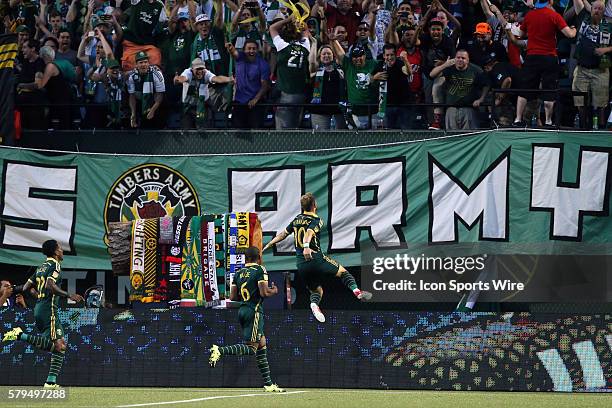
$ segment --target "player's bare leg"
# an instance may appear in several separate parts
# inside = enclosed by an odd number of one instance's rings
[[[340,266],[338,271],[336,277],[340,278],[343,284],[352,291],[356,298],[362,301],[367,301],[372,298],[372,294],[366,291],[360,290],[357,285],[354,277],[342,266]]]
[[[256,357],[258,368],[262,377],[264,381],[264,392],[285,392],[285,390],[281,388],[277,385],[272,382],[270,374],[270,370],[267,358],[267,353],[266,340],[265,336],[262,336],[258,344],[254,343],[257,346]]]
[[[310,291],[310,307],[314,316],[316,320],[322,323],[325,322],[325,317],[321,311],[319,305],[323,296],[323,288],[319,285],[314,291],[309,289]]]

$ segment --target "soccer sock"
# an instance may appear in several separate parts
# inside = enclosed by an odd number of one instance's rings
[[[40,336],[30,334],[26,334],[22,333],[19,339],[24,342],[28,343],[41,350],[47,351],[51,351],[53,344],[48,338]]]
[[[257,364],[265,385],[268,386],[272,385],[270,374],[270,370],[267,358],[267,351],[266,346],[262,348],[257,350],[256,355]]]
[[[237,345],[224,346],[219,348],[221,355],[254,355],[255,351],[250,347],[245,344],[235,344]]]
[[[51,357],[51,363],[48,376],[46,382],[49,383],[56,383],[57,376],[61,369],[63,364],[65,353],[64,351],[60,352],[61,351],[53,351]]]
[[[343,271],[340,277],[343,284],[352,291],[357,297],[360,293],[360,291],[353,276],[347,271]]]
[[[320,294],[317,292],[312,292],[310,295],[310,302],[315,304],[318,305],[320,304],[322,298]]]

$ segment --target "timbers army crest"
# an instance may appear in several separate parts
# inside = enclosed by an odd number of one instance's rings
[[[165,217],[196,216],[200,214],[200,205],[197,193],[187,178],[176,170],[164,165],[151,163],[137,166],[130,169],[123,173],[115,182],[108,193],[105,201],[104,214],[105,230],[108,235],[110,222],[127,222],[139,219]],[[108,246],[107,234],[105,235],[105,242]]]

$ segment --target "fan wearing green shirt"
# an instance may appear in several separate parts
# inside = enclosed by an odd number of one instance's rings
[[[306,28],[300,32],[297,27],[295,18],[293,15],[271,25],[269,29],[276,50],[277,60],[277,88],[281,91],[280,104],[304,104],[306,100],[305,91],[310,81],[309,66],[310,40],[306,35]],[[302,117],[303,107],[279,106],[276,111],[275,120],[276,130],[299,128]]]
[[[372,107],[368,109],[368,105],[376,104],[378,100],[378,93],[379,81],[387,79],[387,73],[383,71],[373,74],[377,66],[378,62],[372,59],[367,59],[366,50],[361,45],[356,45],[351,49],[349,57],[346,57],[345,51],[337,40],[332,40],[331,44],[334,50],[338,64],[342,66],[347,84],[348,101],[352,111],[349,117],[358,129],[365,129],[369,128],[371,121],[370,117],[372,113],[376,113],[377,109]]]

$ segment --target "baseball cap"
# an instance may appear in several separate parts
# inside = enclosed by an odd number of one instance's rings
[[[178,13],[178,20],[186,19],[189,20],[189,16],[188,12],[184,11],[182,11]]]
[[[196,58],[192,61],[191,66],[192,69],[205,68],[205,63],[200,58]]]
[[[27,26],[25,25],[18,25],[15,31],[17,33],[24,32],[28,32],[29,34],[29,30]]]
[[[360,45],[356,45],[352,48],[350,56],[351,58],[360,57],[366,54],[365,49]]]
[[[491,63],[497,60],[497,56],[495,52],[491,52],[491,53],[486,54],[483,59],[483,65],[486,65]]]
[[[203,14],[200,14],[196,17],[195,22],[196,24],[208,21],[211,21],[210,17],[205,13],[201,13]]]
[[[549,2],[548,0],[539,0],[534,4],[535,9],[539,9],[544,8],[548,6]]]
[[[142,51],[140,51],[136,54],[135,59],[136,63],[137,62],[141,60],[148,60],[148,56],[146,52]]]
[[[120,66],[119,62],[117,60],[113,59],[107,59],[105,63],[106,67],[110,69],[113,68],[119,68]]]
[[[491,34],[492,32],[491,26],[487,23],[485,22],[481,22],[476,25],[475,34]]]

